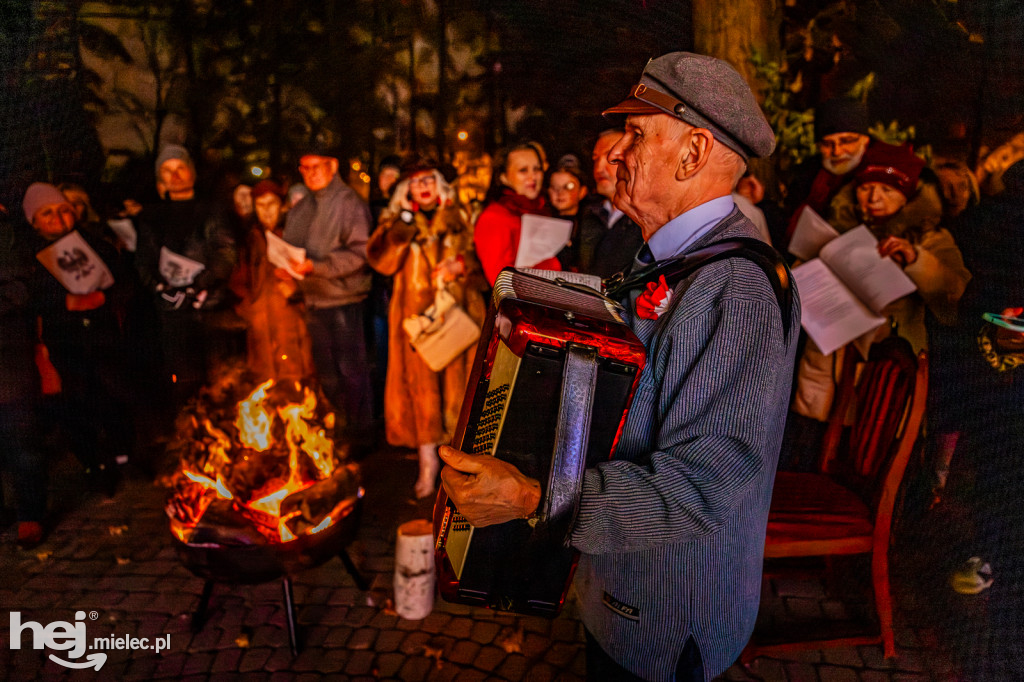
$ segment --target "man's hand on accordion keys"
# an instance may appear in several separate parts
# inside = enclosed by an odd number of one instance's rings
[[[522,474],[516,467],[490,455],[469,455],[448,446],[441,446],[438,453],[446,465],[441,472],[442,483],[447,494],[461,514],[475,527],[494,525],[517,519],[527,518],[536,511],[541,499],[541,490],[539,482]]]

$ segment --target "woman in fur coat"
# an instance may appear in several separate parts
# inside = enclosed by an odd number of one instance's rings
[[[475,350],[475,344],[439,372],[432,371],[415,352],[401,324],[407,317],[421,313],[434,303],[438,287],[444,287],[475,322],[481,324],[486,311],[484,293],[487,287],[473,249],[473,230],[463,213],[454,203],[454,193],[431,161],[417,160],[406,165],[405,172],[367,245],[367,255],[370,265],[381,274],[394,277],[389,316],[388,364],[385,388],[385,429],[388,442],[396,446],[417,448],[419,453],[419,474],[414,490],[417,499],[434,493],[440,464],[437,454],[437,444],[448,442],[458,418]]]

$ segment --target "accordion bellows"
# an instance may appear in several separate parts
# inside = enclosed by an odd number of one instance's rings
[[[645,359],[645,348],[618,314],[617,305],[594,290],[507,269],[495,281],[493,305],[485,323],[452,446],[471,454],[492,455],[513,464],[526,475],[541,481],[542,495],[537,517],[481,528],[473,528],[441,491],[434,511],[435,551],[441,595],[448,601],[545,616],[556,616],[564,602],[579,554],[565,544],[576,513],[584,469],[612,456]]]

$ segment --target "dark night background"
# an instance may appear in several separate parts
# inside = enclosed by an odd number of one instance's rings
[[[30,181],[75,179],[96,191],[118,181],[130,191],[145,189],[161,126],[173,114],[188,120],[188,145],[206,150],[207,171],[257,156],[274,167],[290,167],[289,150],[296,139],[325,126],[335,132],[352,156],[373,164],[385,155],[414,148],[450,158],[454,129],[469,125],[474,147],[488,151],[513,138],[530,137],[543,141],[554,158],[568,150],[586,157],[593,134],[604,125],[597,113],[621,96],[635,80],[647,58],[666,51],[695,48],[692,14],[705,5],[687,0],[605,0],[554,2],[535,0],[384,0],[377,2],[230,0],[156,0],[146,3],[29,2],[0,1],[0,51],[4,78],[0,86],[0,195],[10,204]],[[785,3],[778,39],[792,109],[805,111],[874,72],[874,86],[867,97],[875,120],[916,127],[915,144],[931,144],[939,152],[974,162],[978,154],[1024,129],[1024,5],[1014,0],[957,1],[791,0]],[[94,18],[107,12],[149,21],[164,38],[149,57],[165,51],[181,62],[155,107],[133,98],[132,82],[122,83],[115,105],[97,94],[98,73],[82,59],[83,49],[123,65],[134,59],[128,47]],[[115,150],[127,161],[120,169],[105,169],[104,147],[96,132],[97,113],[119,107],[155,120],[154,136],[136,149]],[[448,60],[444,79],[415,73],[413,92],[389,114],[373,90],[379,82],[409,83],[408,45],[416,36],[418,60],[466,48],[476,72],[460,71]],[[213,123],[224,100],[264,103],[290,85],[303,89],[320,112],[315,121],[291,121],[279,111],[255,110],[218,128]],[[447,52],[437,50],[441,23],[448,25]],[[373,128],[394,114],[394,129],[374,135]],[[408,107],[426,124],[398,123]],[[734,2],[755,13],[765,0]]]

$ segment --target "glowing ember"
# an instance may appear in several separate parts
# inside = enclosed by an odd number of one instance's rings
[[[243,399],[217,406],[215,397],[230,396],[230,390],[210,391],[191,405],[188,419],[179,419],[179,450],[183,450],[181,467],[173,480],[175,491],[167,507],[175,535],[185,543],[216,499],[229,500],[228,507],[218,507],[218,514],[231,513],[247,518],[258,532],[271,542],[288,542],[300,536],[322,532],[347,512],[339,513],[338,500],[328,497],[339,490],[337,481],[330,481],[340,463],[333,440],[326,435],[334,428],[334,415],[321,406],[315,388],[297,381],[279,385],[272,379],[261,383]],[[304,496],[289,502],[286,511],[281,509],[286,500],[299,492]],[[316,492],[308,490],[319,483],[324,483]]]

